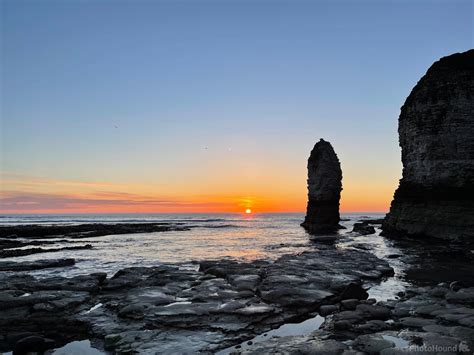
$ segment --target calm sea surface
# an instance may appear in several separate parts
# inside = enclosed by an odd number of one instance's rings
[[[316,248],[300,225],[305,215],[298,213],[284,214],[128,214],[94,215],[0,215],[0,225],[35,224],[48,224],[118,223],[160,222],[179,223],[192,229],[188,231],[179,231],[148,233],[113,235],[90,238],[74,239],[75,243],[63,243],[64,237],[58,236],[57,244],[45,246],[45,248],[53,248],[77,245],[92,244],[94,248],[90,250],[73,250],[38,254],[21,257],[2,259],[16,261],[63,258],[76,258],[75,267],[41,270],[30,273],[38,276],[54,274],[68,276],[98,271],[105,271],[110,275],[122,268],[133,266],[149,266],[161,263],[185,263],[206,259],[231,258],[241,260],[274,259],[284,254],[295,253]],[[340,234],[349,236],[353,223],[364,217],[381,218],[383,214],[345,214],[341,223],[348,229],[341,230]]]

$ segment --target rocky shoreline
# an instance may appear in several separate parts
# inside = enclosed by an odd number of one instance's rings
[[[377,234],[366,234],[367,226],[378,228],[380,221],[359,221],[364,229],[340,235],[336,245],[315,244],[312,251],[283,256],[274,261],[239,262],[227,259],[194,262],[190,264],[161,264],[154,267],[126,268],[112,275],[99,272],[69,278],[60,276],[36,278],[24,271],[46,268],[65,268],[74,266],[74,259],[13,262],[0,262],[0,351],[16,350],[15,355],[31,350],[57,348],[76,340],[90,339],[107,354],[148,353],[269,353],[278,349],[279,353],[397,354],[408,350],[443,346],[453,350],[474,349],[474,281],[471,273],[473,258],[469,249],[460,249],[453,245],[453,253],[457,253],[457,270],[465,269],[466,277],[448,283],[449,275],[441,273],[442,279],[418,280],[391,300],[377,300],[368,295],[383,282],[389,283],[401,275],[388,264],[406,263],[405,277],[416,279],[418,267],[439,266],[431,273],[439,275],[440,265],[449,270],[453,266],[444,260],[436,261],[446,250],[446,245],[434,245],[430,248],[419,248],[419,241],[386,241],[399,244],[398,252],[387,255],[385,261],[373,254],[375,247],[369,242],[386,240]],[[271,338],[271,329],[321,316],[321,326],[308,334],[278,338]],[[265,341],[252,340],[258,336]]]
[[[195,262],[193,268],[176,265],[161,265],[150,268],[130,268],[122,270],[109,278],[103,272],[69,278],[55,277],[38,279],[19,271],[42,267],[55,267],[46,262],[31,264],[9,262],[8,272],[0,273],[1,284],[0,299],[0,350],[5,351],[25,346],[29,338],[57,347],[73,340],[88,338],[103,339],[105,350],[117,353],[132,351],[144,353],[166,353],[213,352],[234,345],[291,321],[307,318],[325,306],[336,304],[343,299],[368,298],[365,289],[394,273],[392,268],[384,261],[367,252],[355,250],[339,250],[332,246],[322,246],[317,250],[296,255],[286,255],[273,262],[259,261],[244,263],[228,260]],[[65,264],[59,261],[56,266],[72,265],[70,260]]]
[[[31,275],[32,270],[66,270],[83,261],[72,258],[0,261],[0,352],[12,351],[16,354],[56,349],[87,338],[104,354],[184,354],[188,353],[219,354],[295,353],[322,354],[398,354],[409,352],[424,354],[448,354],[471,353],[474,348],[474,245],[431,239],[430,243],[416,238],[391,239],[380,235],[382,219],[365,218],[347,226],[346,230],[330,236],[333,243],[308,236],[314,243],[309,251],[285,255],[275,260],[260,260],[241,262],[230,259],[199,261],[183,264],[158,264],[153,267],[130,267],[108,275],[100,270],[74,277]],[[154,225],[85,227],[69,226],[58,234],[58,227],[40,228],[36,234],[33,227],[15,227],[18,235],[3,234],[2,241],[13,241],[27,247],[52,244],[57,240],[71,242],[94,242],[91,233],[99,237],[116,231],[171,230],[184,230],[190,226],[158,223]],[[308,322],[310,330],[300,332],[297,327]],[[293,335],[280,330],[290,326],[297,330]],[[8,250],[13,244],[6,242],[2,245]],[[287,246],[283,243],[272,248]]]
[[[151,223],[116,223],[112,224],[100,223],[93,223],[73,225],[26,225],[4,226],[0,226],[0,258],[6,258],[15,257],[66,250],[76,250],[93,249],[92,241],[84,241],[85,238],[91,238],[112,235],[146,233],[176,231],[188,231],[192,227],[186,226],[180,223],[155,222]],[[73,244],[82,242],[87,244],[62,247],[58,248],[42,248],[45,246],[60,243]]]

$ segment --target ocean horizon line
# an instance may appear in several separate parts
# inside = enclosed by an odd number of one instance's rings
[[[99,212],[57,213],[4,213],[0,212],[0,217],[7,216],[36,216],[40,215],[45,216],[85,215],[118,215],[116,216],[125,215],[207,215],[211,214],[220,215],[227,215],[231,214],[235,215],[246,214],[243,212],[144,212],[146,213],[138,212],[125,212],[121,213],[115,212],[107,213],[109,212]],[[384,212],[382,211],[347,211],[345,212],[340,212],[341,215],[364,214],[385,214],[389,211]],[[305,211],[284,211],[280,212],[252,212],[252,215],[275,214],[305,214]]]

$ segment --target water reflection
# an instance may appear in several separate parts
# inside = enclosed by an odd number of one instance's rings
[[[133,221],[140,222],[147,221],[183,223],[187,226],[194,226],[190,231],[178,231],[102,236],[83,240],[75,239],[64,243],[64,238],[58,238],[55,243],[47,247],[53,248],[60,247],[90,243],[95,247],[91,250],[73,250],[39,254],[15,258],[5,259],[18,261],[44,259],[75,258],[77,262],[75,266],[67,268],[43,270],[31,272],[35,276],[48,276],[52,274],[67,276],[72,276],[100,270],[106,272],[110,275],[125,267],[138,266],[151,266],[160,263],[183,263],[195,260],[230,258],[248,261],[258,259],[274,259],[284,254],[300,252],[306,250],[314,250],[318,246],[309,241],[308,234],[299,225],[304,218],[303,214],[253,214],[249,216],[244,214],[190,215],[136,215],[133,220],[131,216],[96,216],[56,217],[46,216],[47,223],[115,222]],[[342,236],[350,232],[352,224],[360,219],[360,215],[344,215],[348,229],[340,231]],[[39,216],[29,218],[23,217],[22,223],[42,221]],[[370,218],[377,218],[382,215],[371,215]]]
[[[84,340],[80,341],[76,341],[69,343],[62,347],[48,352],[45,354],[60,355],[102,355],[106,354],[106,353],[93,347],[90,340]]]

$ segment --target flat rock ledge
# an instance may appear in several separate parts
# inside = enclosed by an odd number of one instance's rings
[[[189,231],[193,226],[186,226],[182,223],[156,222],[150,222],[148,223],[93,223],[74,225],[32,225],[0,226],[0,258],[5,258],[18,257],[35,254],[55,252],[66,250],[88,250],[93,249],[92,243],[97,242],[88,240],[87,244],[79,245],[74,245],[77,243],[85,243],[84,238],[91,238],[111,235],[145,233],[175,231]],[[53,247],[43,248],[43,246],[52,246]]]
[[[8,351],[24,344],[27,337],[38,336],[59,347],[70,341],[87,338],[102,341],[106,350],[116,353],[211,353],[240,343],[288,322],[307,318],[323,307],[352,299],[363,302],[367,295],[365,289],[394,273],[388,263],[366,252],[348,249],[343,250],[327,247],[317,251],[284,256],[273,262],[261,261],[242,263],[230,260],[209,261],[185,265],[162,265],[150,268],[128,268],[120,271],[108,279],[103,272],[71,278],[53,277],[40,280],[20,272],[0,273],[0,351]]]
[[[446,284],[440,284],[436,286],[410,288],[400,295],[400,299],[376,303],[370,301],[346,300],[336,305],[319,329],[305,336],[292,336],[272,338],[260,343],[255,343],[245,349],[234,348],[231,354],[260,354],[273,353],[278,348],[278,354],[379,354],[385,355],[402,354],[472,354],[474,350],[474,288],[453,289]]]

